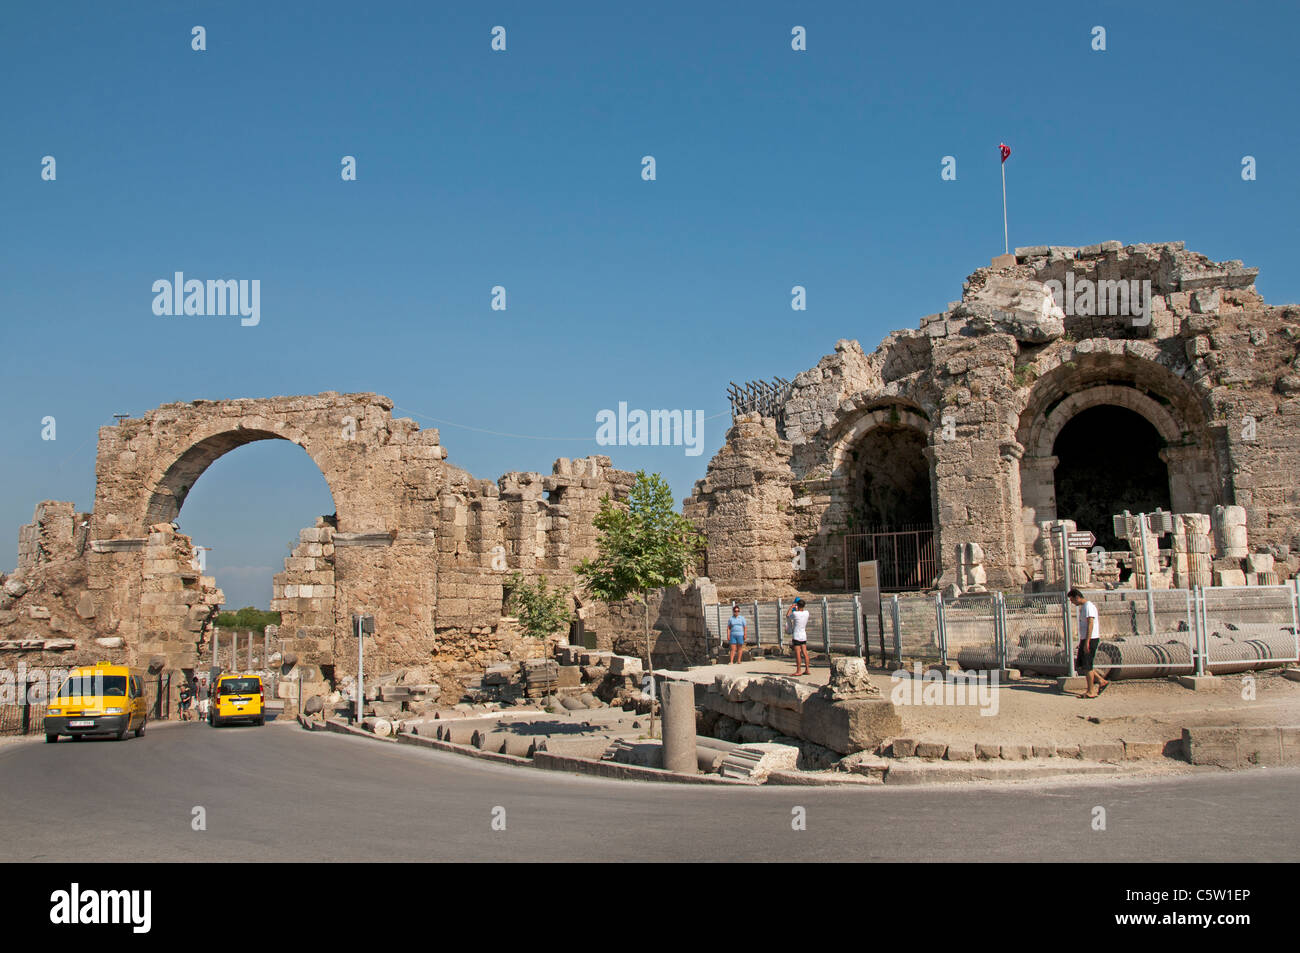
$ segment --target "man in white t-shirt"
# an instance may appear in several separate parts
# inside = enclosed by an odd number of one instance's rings
[[[1078,608],[1078,620],[1079,640],[1076,658],[1076,669],[1086,677],[1086,692],[1079,697],[1095,698],[1109,685],[1109,681],[1101,676],[1094,668],[1095,655],[1100,642],[1098,610],[1094,603],[1085,599],[1081,591],[1076,588],[1067,593],[1070,602]]]
[[[787,622],[788,630],[791,636],[796,668],[794,675],[810,675],[807,647],[807,626],[810,615],[802,598],[797,598],[792,605],[788,613]],[[802,662],[802,671],[799,669]]]

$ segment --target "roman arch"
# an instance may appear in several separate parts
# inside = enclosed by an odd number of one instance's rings
[[[825,576],[856,584],[856,562],[868,559],[878,561],[886,588],[916,588],[930,585],[938,572],[938,556],[935,543],[936,503],[933,474],[932,425],[924,410],[899,400],[872,404],[846,415],[829,433],[829,504],[819,524],[817,542],[824,553]]]
[[[280,599],[284,630],[303,637],[302,654],[313,665],[330,664],[351,640],[350,612],[371,611],[386,630],[432,636],[434,623],[437,497],[442,481],[444,452],[436,431],[421,431],[413,421],[391,417],[392,401],[375,394],[321,395],[169,404],[100,431],[95,504],[91,519],[89,581],[100,626],[123,638],[137,665],[161,656],[168,668],[193,668],[196,632],[209,612],[214,588],[200,576],[167,534],[191,488],[214,461],[244,444],[267,439],[287,440],[301,447],[317,465],[328,484],[336,509],[326,516],[328,542],[321,544],[319,531],[286,561],[286,570],[299,572],[289,598]],[[391,579],[400,572],[408,581],[401,598],[390,598]],[[426,573],[409,574],[411,565],[424,565]]]
[[[1187,383],[1162,364],[1132,355],[1084,354],[1049,371],[1036,381],[1018,421],[1017,441],[1025,450],[1019,461],[1021,499],[1026,550],[1032,553],[1040,521],[1077,517],[1075,512],[1062,512],[1057,492],[1075,476],[1074,484],[1104,474],[1107,461],[1130,482],[1117,484],[1097,479],[1090,493],[1097,498],[1084,505],[1088,490],[1072,485],[1069,502],[1089,514],[1092,521],[1108,518],[1112,510],[1141,505],[1137,500],[1153,501],[1176,512],[1207,512],[1223,501],[1216,443],[1201,401]],[[1105,536],[1111,531],[1109,525],[1081,526]],[[1062,468],[1062,452],[1069,452],[1068,467]],[[1076,445],[1080,440],[1093,444],[1087,449]]]

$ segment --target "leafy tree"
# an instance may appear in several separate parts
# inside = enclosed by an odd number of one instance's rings
[[[695,559],[704,546],[704,540],[690,521],[675,511],[670,487],[659,474],[649,476],[642,470],[637,473],[626,504],[617,503],[605,496],[593,524],[598,531],[597,558],[584,561],[576,569],[588,592],[603,602],[616,602],[638,595],[643,606],[646,671],[653,672],[650,645],[649,593],[653,590],[682,583],[694,565]],[[650,731],[654,734],[654,716],[652,707]]]
[[[537,638],[543,638],[569,626],[572,617],[568,593],[562,588],[549,589],[545,575],[532,583],[525,581],[521,574],[515,573],[509,582],[510,592],[507,602],[507,609],[518,617],[526,635]]]
[[[281,613],[261,610],[251,606],[247,606],[234,612],[226,611],[218,614],[215,621],[216,625],[226,629],[262,631],[267,625],[279,625],[281,621]]]

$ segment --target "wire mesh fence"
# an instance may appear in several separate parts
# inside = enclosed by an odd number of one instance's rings
[[[19,705],[0,705],[0,736],[8,736],[29,734],[34,735],[43,733],[44,727],[45,706],[43,704]]]
[[[901,666],[905,660],[953,662],[965,670],[1014,669],[1045,676],[1075,675],[1080,613],[1063,592],[1024,594],[989,592],[944,599],[935,593],[895,594],[883,598],[878,619],[865,619],[862,602],[852,594],[806,598],[809,615],[806,630],[810,649],[831,654],[854,654]],[[1097,608],[1097,668],[1128,677],[1235,672],[1300,660],[1300,603],[1295,581],[1287,585],[1143,590],[1085,590],[1083,596]],[[748,622],[746,644],[773,650],[789,648],[787,621],[789,600],[738,602]],[[711,634],[724,642],[731,603],[705,606],[705,622]]]

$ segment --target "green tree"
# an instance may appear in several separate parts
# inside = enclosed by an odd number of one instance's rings
[[[682,583],[693,568],[697,556],[704,547],[704,541],[693,524],[674,509],[671,489],[659,474],[649,476],[641,469],[624,505],[604,496],[593,524],[598,531],[597,558],[584,561],[576,569],[588,592],[603,602],[614,602],[638,596],[643,606],[646,671],[653,672],[650,643],[649,593],[653,590]],[[652,707],[650,731],[654,735],[654,715]]]
[[[234,612],[226,611],[218,614],[215,621],[217,625],[225,629],[262,631],[266,625],[279,625],[281,621],[281,613],[261,610],[251,606],[247,606]]]
[[[562,588],[549,589],[544,575],[534,582],[528,583],[521,574],[515,573],[509,581],[510,592],[506,606],[519,620],[526,635],[537,638],[543,638],[568,627],[572,617],[568,593]]]

